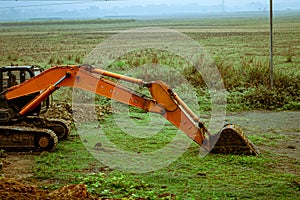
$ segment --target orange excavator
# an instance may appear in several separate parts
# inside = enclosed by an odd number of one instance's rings
[[[202,122],[172,89],[162,81],[145,82],[145,81],[99,69],[89,65],[68,65],[64,66],[54,66],[44,71],[40,68],[36,66],[10,66],[0,68],[0,92],[0,149],[4,149],[10,151],[54,151],[59,139],[66,139],[71,131],[63,120],[55,119],[49,119],[39,116],[43,107],[42,104],[49,104],[49,96],[61,87],[69,87],[82,89],[123,103],[143,110],[161,115],[207,151],[212,153],[257,155],[258,151],[255,147],[242,132],[241,130],[234,125],[225,125],[223,129],[216,134],[211,134]],[[147,96],[139,94],[120,84],[117,84],[115,80],[119,79],[146,87],[152,96]]]

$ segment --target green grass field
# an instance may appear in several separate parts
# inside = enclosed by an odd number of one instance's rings
[[[226,88],[229,93],[227,99],[229,111],[255,109],[299,110],[299,96],[300,46],[298,38],[300,33],[299,13],[279,13],[274,22],[274,88],[271,92],[268,88],[270,84],[269,65],[269,22],[267,14],[240,14],[225,16],[187,19],[143,20],[101,20],[79,21],[53,21],[1,23],[0,32],[0,42],[1,46],[0,59],[0,64],[4,66],[12,64],[27,65],[39,65],[45,68],[55,65],[66,64],[82,64],[89,53],[102,42],[107,40],[111,36],[115,35],[125,30],[130,30],[143,27],[154,27],[167,28],[184,34],[199,43],[212,58],[219,70]],[[139,65],[155,63],[172,67],[181,73],[184,65],[180,59],[171,57],[163,52],[146,51],[129,54],[115,61],[110,70],[123,73]],[[200,98],[204,93],[200,91],[205,85],[200,74],[196,74],[191,70],[186,70],[183,75],[192,81],[193,86],[197,88]],[[208,111],[210,105],[201,105]],[[268,98],[272,100],[263,101]]]
[[[299,172],[299,160],[292,159],[278,154],[274,154],[269,151],[264,151],[258,156],[216,155],[199,156],[199,146],[193,143],[172,163],[156,170],[143,173],[124,171],[128,164],[117,160],[114,164],[115,168],[108,166],[106,160],[100,157],[103,153],[107,155],[111,154],[111,159],[115,159],[116,148],[106,146],[96,149],[91,146],[88,153],[85,147],[89,147],[88,140],[93,146],[97,140],[99,125],[97,129],[88,128],[83,124],[86,137],[79,139],[75,131],[70,140],[60,142],[58,146],[57,151],[36,156],[36,163],[34,167],[34,176],[30,178],[35,184],[48,189],[54,189],[70,183],[82,183],[87,185],[88,191],[96,196],[106,198],[131,198],[154,199],[267,199],[295,199],[299,194]],[[174,134],[168,132],[169,126],[152,137],[142,140],[126,134],[116,126],[114,120],[110,115],[103,121],[99,122],[107,138],[119,149],[125,150],[129,154],[143,155],[147,152],[154,152],[162,148],[174,139]],[[268,134],[251,135],[250,139],[259,146],[272,147],[277,146],[290,136],[282,135],[272,135]],[[167,156],[162,158],[149,161],[154,168],[166,160],[174,155]],[[149,167],[141,160],[130,160],[143,169]],[[135,128],[134,132],[146,133],[145,129]],[[138,119],[138,123],[148,126],[144,119]],[[173,154],[177,153],[174,149]]]
[[[124,30],[145,27],[162,27],[178,31],[187,35],[204,47],[213,59],[222,76],[227,94],[227,111],[236,111],[258,109],[283,110],[300,110],[300,104],[300,39],[300,16],[298,12],[292,15],[282,14],[274,19],[274,55],[275,83],[273,90],[269,89],[269,29],[267,15],[239,15],[231,17],[151,20],[111,20],[18,22],[0,23],[0,66],[6,66],[11,64],[26,65],[39,65],[45,68],[59,64],[82,64],[85,57],[100,43]],[[52,189],[71,183],[85,183],[89,192],[98,197],[109,198],[140,199],[297,199],[300,193],[299,160],[265,151],[258,156],[210,155],[199,157],[199,146],[193,143],[173,162],[158,170],[144,173],[130,173],[110,167],[96,160],[92,154],[88,152],[79,137],[79,130],[74,129],[70,139],[59,143],[56,151],[35,156],[34,175],[27,180],[43,188]],[[187,66],[184,76],[190,79],[195,91],[199,105],[195,110],[207,113],[211,110],[211,97],[200,74],[190,72],[187,64],[177,57],[170,59],[168,53],[151,50],[131,52],[119,58],[110,66],[109,70],[122,73],[132,69],[138,69],[140,64],[150,63],[173,66],[173,75]],[[166,123],[159,133],[145,140],[125,134],[116,124],[112,115],[106,115],[105,119],[99,122],[98,126],[105,132],[107,138],[119,147],[137,154],[154,151],[164,146],[173,140],[175,128]],[[267,131],[265,134],[253,134],[249,136],[253,142],[268,148],[275,147],[290,137],[282,134],[271,137]],[[148,118],[134,109],[130,111],[137,126],[149,127]],[[54,96],[55,101],[71,101],[72,90],[63,91]],[[188,89],[171,79],[171,84],[177,85],[179,95]],[[150,69],[148,74],[135,70],[136,76],[149,75],[150,79],[156,69]],[[125,120],[121,123],[130,130],[134,129]],[[107,100],[100,98],[95,102],[107,104]],[[115,151],[109,147],[100,151]],[[137,127],[138,134],[144,134],[145,130],[140,131]],[[99,134],[95,129],[90,135]],[[157,160],[151,160],[154,166]],[[115,162],[115,166],[123,164]]]

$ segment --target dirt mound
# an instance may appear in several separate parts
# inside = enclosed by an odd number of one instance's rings
[[[83,184],[75,184],[71,185],[68,185],[61,188],[50,193],[49,192],[49,196],[53,198],[58,197],[64,197],[64,198],[68,197],[83,198],[87,198],[89,196],[85,185]]]
[[[113,112],[110,106],[105,106],[90,104],[75,104],[74,106],[73,104],[72,113],[73,119],[78,123],[84,123],[88,122],[95,121],[103,120],[105,115],[105,114],[109,114],[113,113]]]
[[[72,107],[70,104],[66,103],[53,103],[43,115],[48,118],[61,119],[71,122],[73,122]]]
[[[0,192],[1,190],[0,197],[2,199],[18,199],[21,197],[24,199],[37,199],[42,197],[45,196],[45,192],[42,191],[32,186],[29,186],[16,181],[14,179],[2,178],[0,180]]]
[[[44,114],[44,116],[48,118],[61,119],[65,120],[71,123],[74,123],[74,121],[82,123],[86,122],[90,122],[92,120],[99,120],[103,119],[105,114],[109,114],[113,112],[110,106],[105,106],[90,104],[85,104],[73,105],[73,106],[67,103],[54,103]]]
[[[72,185],[65,186],[61,188],[51,192],[39,189],[37,187],[25,184],[15,180],[16,179],[4,178],[0,178],[0,199],[26,199],[30,200],[39,199],[71,199],[95,199],[97,198],[93,198],[88,194],[86,186],[82,184]]]

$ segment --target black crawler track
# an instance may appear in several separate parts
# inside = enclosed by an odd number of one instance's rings
[[[14,125],[30,127],[45,128],[54,131],[60,141],[61,140],[67,139],[70,134],[70,126],[67,121],[60,119],[50,119],[43,117],[30,116],[25,118],[20,121],[16,122]]]
[[[7,151],[38,151],[53,151],[56,147],[58,140],[62,140],[68,138],[70,131],[70,127],[65,120],[57,119],[49,119],[41,117],[33,116],[28,117],[24,118],[14,121],[12,121],[7,124],[0,126],[0,149],[3,149]]]
[[[23,126],[0,126],[0,149],[3,149],[7,151],[33,151],[37,152],[46,151],[54,151],[58,142],[58,139],[56,135],[53,130],[42,128],[38,128],[34,127],[34,128]]]

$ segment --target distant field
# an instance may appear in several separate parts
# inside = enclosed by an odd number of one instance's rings
[[[298,12],[275,14],[274,25],[274,54],[275,90],[269,93],[267,98],[275,99],[274,102],[262,103],[261,94],[266,92],[269,84],[269,19],[267,13],[250,13],[244,14],[240,13],[214,17],[173,19],[149,20],[127,20],[123,19],[117,20],[94,20],[82,21],[78,20],[72,21],[45,21],[9,22],[0,24],[0,65],[4,66],[12,64],[27,65],[40,65],[45,68],[58,64],[82,64],[85,57],[99,44],[110,37],[123,31],[143,27],[159,27],[171,29],[185,34],[199,43],[209,54],[214,60],[221,73],[225,86],[229,92],[238,92],[238,95],[229,96],[228,101],[232,106],[229,110],[258,109],[300,109],[299,96],[299,83],[298,83],[300,67],[300,16]],[[153,55],[146,55],[133,63],[132,59],[117,62],[125,63],[127,69],[134,65],[147,61],[151,62]],[[201,80],[197,77],[192,80],[195,87],[202,87]],[[262,87],[258,94],[248,88],[257,88],[260,84]],[[158,59],[161,64],[168,64],[162,55]],[[177,69],[181,67],[178,61],[172,61]],[[192,74],[186,74],[187,78]]]
[[[258,57],[267,60],[269,55],[269,19],[265,13],[260,16],[235,16],[220,18],[181,19],[147,20],[101,20],[79,21],[48,21],[5,23],[1,23],[0,30],[0,39],[1,45],[0,60],[1,65],[7,65],[12,62],[16,64],[39,64],[43,66],[49,66],[48,62],[51,57],[64,59],[71,55],[74,57],[78,56],[83,57],[96,46],[99,42],[120,31],[132,29],[139,27],[163,27],[177,30],[186,34],[199,42],[214,57],[221,57],[237,65],[243,57]],[[282,16],[274,19],[274,43],[275,67],[291,67],[299,69],[300,63],[300,28],[299,15],[286,17]],[[285,63],[288,56],[292,56],[293,62]]]

